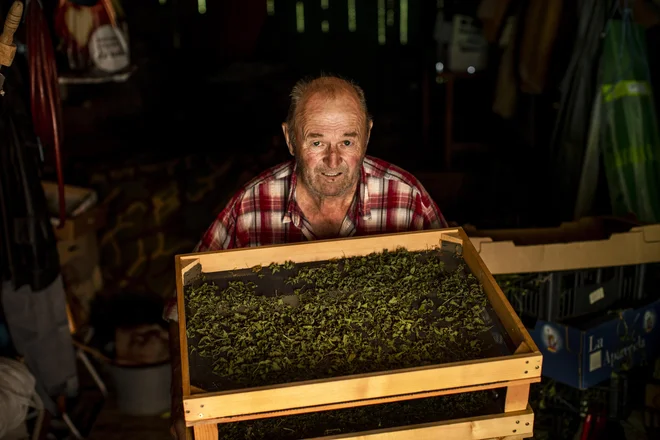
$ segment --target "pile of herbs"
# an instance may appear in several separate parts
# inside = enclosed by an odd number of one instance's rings
[[[478,281],[461,263],[456,270],[445,270],[439,250],[412,253],[403,249],[364,256],[339,259],[311,265],[289,263],[253,268],[258,282],[278,273],[288,273],[284,281],[290,292],[258,294],[256,282],[232,279],[222,287],[212,282],[203,281],[185,290],[187,334],[191,351],[210,363],[221,389],[232,389],[444,363],[481,358],[486,346],[482,333],[488,331],[486,307],[487,299]]]
[[[471,417],[486,414],[493,410],[494,397],[490,391],[477,392],[398,402],[350,408],[346,409],[232,423],[222,423],[218,425],[220,439],[269,440],[290,440],[390,428],[408,425],[427,423],[463,417]]]

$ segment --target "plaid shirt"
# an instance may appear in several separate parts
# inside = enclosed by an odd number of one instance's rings
[[[267,170],[252,180],[236,194],[207,230],[193,252],[198,252],[305,241],[317,238],[295,199],[297,180],[295,161],[289,161]],[[364,159],[356,195],[340,228],[339,237],[345,237],[442,228],[448,225],[437,206],[417,179],[402,169],[379,159],[368,156]],[[176,299],[172,298],[165,309],[164,319],[177,320]]]

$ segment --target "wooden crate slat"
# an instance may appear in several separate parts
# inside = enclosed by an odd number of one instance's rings
[[[203,394],[184,398],[185,422],[193,422],[218,418],[331,404],[345,402],[463,387],[479,384],[493,384],[492,388],[507,386],[501,382],[539,377],[542,354],[522,354],[510,356],[415,368],[386,372],[373,373],[329,379],[301,382],[233,391]]]
[[[362,256],[374,252],[381,252],[385,249],[394,250],[399,247],[404,247],[410,251],[422,251],[441,244],[442,240],[454,243],[462,243],[463,239],[457,239],[458,229],[443,229],[445,230],[418,231],[394,234],[386,234],[364,237],[354,237],[342,239],[319,240],[311,242],[272,245],[188,254],[178,256],[182,261],[183,267],[189,267],[190,262],[198,260],[204,273],[227,271],[250,268],[259,265],[266,266],[272,263],[280,264],[289,261],[296,263],[314,262],[346,257]]]
[[[312,438],[308,440],[434,440],[440,439],[447,440],[484,440],[488,439],[515,440],[532,437],[533,433],[534,417],[533,411],[528,406],[526,410],[515,412],[461,419],[432,423],[413,425],[402,427]],[[225,440],[219,437],[216,425],[200,425],[195,427],[195,440]]]
[[[320,437],[312,440],[407,440],[411,439],[420,440],[475,440],[529,437],[533,436],[533,424],[534,416],[530,407],[523,411],[484,416],[465,419],[459,419],[442,422],[423,424],[397,428],[342,435]]]
[[[207,393],[207,391],[201,388],[194,386],[191,385],[190,387],[191,395]]]
[[[586,226],[581,222],[583,221],[593,228],[594,219],[585,218],[576,223],[566,223],[557,228],[530,229],[516,234],[523,238],[532,234],[549,237],[554,240],[558,234],[566,237],[560,242],[535,245],[517,245],[509,236],[513,231],[501,230],[488,231],[490,236],[473,236],[471,240],[493,275],[548,272],[655,263],[660,261],[660,225],[656,224],[633,228],[626,232],[614,233],[607,238],[592,240],[577,238],[584,235],[578,231]]]
[[[290,409],[279,411],[269,412],[239,416],[219,418],[194,422],[189,422],[187,426],[196,426],[200,424],[217,423],[229,423],[275,417],[282,417],[313,412],[330,411],[378,404],[389,403],[448,395],[479,391],[503,387],[514,387],[528,385],[541,382],[539,377],[532,379],[520,380],[494,384],[487,384],[425,392],[413,394],[377,398],[358,401],[343,402],[320,406]]]

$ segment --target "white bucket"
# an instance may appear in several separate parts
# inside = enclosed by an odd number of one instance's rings
[[[113,379],[116,391],[118,408],[122,413],[132,415],[159,415],[169,411],[171,403],[170,393],[171,377],[171,364],[167,362],[162,364],[143,366],[106,365]]]

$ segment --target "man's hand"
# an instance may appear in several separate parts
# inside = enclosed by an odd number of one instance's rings
[[[186,431],[185,422],[183,418],[175,419],[173,416],[172,418],[170,430],[172,437],[176,440],[186,440]]]

